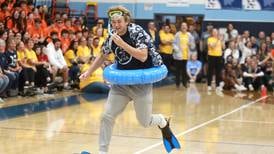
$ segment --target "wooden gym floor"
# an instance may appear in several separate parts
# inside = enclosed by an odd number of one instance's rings
[[[178,90],[172,85],[154,88],[154,100],[153,113],[162,113],[166,116],[171,118],[171,126],[181,143],[182,149],[172,152],[178,154],[213,154],[218,153],[223,154],[274,154],[274,94],[268,93],[267,99],[261,99],[259,93],[244,93],[238,94],[234,92],[225,93],[223,96],[215,93],[216,92],[207,93],[205,84],[191,85],[188,89],[182,88]],[[70,91],[45,97],[37,96],[30,98],[20,98],[8,100],[0,106],[0,154],[74,154],[86,150],[96,154],[98,153],[98,137],[100,118],[105,100],[105,96],[101,95],[84,95]],[[160,132],[157,127],[149,128],[142,128],[136,120],[133,106],[130,102],[125,111],[117,118],[110,147],[110,154],[162,154],[166,153],[163,146]]]

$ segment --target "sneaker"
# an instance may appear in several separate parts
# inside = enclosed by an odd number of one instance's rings
[[[160,117],[162,122],[161,125],[159,125],[160,128],[164,128],[167,124],[167,121],[165,117],[161,114],[159,114]]]
[[[252,84],[250,84],[248,85],[249,91],[254,91],[254,86],[253,88]]]
[[[71,87],[68,82],[65,82],[63,87],[64,87],[65,90],[70,90],[71,88]]]
[[[224,97],[224,95],[222,91],[216,89],[216,95],[221,96],[219,97]]]
[[[4,103],[4,101],[1,97],[0,99],[0,103]]]
[[[219,84],[219,88],[220,86],[223,90],[223,88],[225,84],[222,80]]]
[[[216,91],[218,91],[222,92],[223,90],[222,86],[218,86],[216,89]]]
[[[242,91],[241,85],[240,87],[238,84],[235,84],[234,87],[235,87],[237,91]]]
[[[247,89],[244,85],[240,85],[240,87],[242,91],[246,91]]]

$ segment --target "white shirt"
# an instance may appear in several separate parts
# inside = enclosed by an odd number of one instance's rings
[[[63,67],[67,66],[66,62],[63,55],[61,48],[60,47],[57,51],[55,48],[53,43],[52,42],[48,44],[47,47],[47,51],[46,53],[48,57],[49,63],[54,66],[60,69],[65,68]]]
[[[224,52],[224,58],[226,63],[227,61],[227,57],[230,55],[232,55],[233,59],[235,59],[239,60],[240,56],[239,50],[237,49],[232,50],[231,48],[227,48]]]
[[[245,46],[246,45],[242,42],[240,42],[239,45],[239,47],[242,52],[242,58],[241,56],[240,64],[244,64],[245,63],[245,59],[248,57],[252,56],[254,54],[252,49]]]

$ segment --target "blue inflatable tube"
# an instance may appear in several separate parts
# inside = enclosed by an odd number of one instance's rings
[[[146,69],[126,70],[121,70],[117,69],[117,65],[116,64],[112,64],[104,69],[103,75],[105,80],[113,84],[124,85],[129,85],[146,84],[153,83],[161,80],[167,76],[167,69],[165,65],[158,66]]]

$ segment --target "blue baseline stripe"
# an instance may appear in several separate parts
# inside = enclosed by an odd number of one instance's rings
[[[48,110],[55,109],[67,106],[75,105],[80,103],[79,98],[78,100],[79,95],[73,95],[75,96],[64,97],[59,99],[53,100],[55,99],[50,100],[40,101],[32,103],[19,105],[1,108],[0,111],[0,121],[6,120],[12,118],[26,115],[43,111]]]

